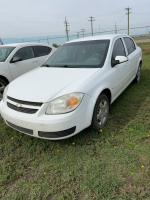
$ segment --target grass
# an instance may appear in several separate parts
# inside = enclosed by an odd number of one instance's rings
[[[135,39],[133,40],[141,40],[150,39],[150,36],[146,35],[148,36],[141,36],[131,37]]]
[[[146,52],[150,44],[140,43],[143,50],[143,58],[142,75],[140,83],[136,84],[131,84],[112,105],[112,110],[109,116],[108,122],[102,131],[93,132],[88,128],[70,139],[59,141],[51,141],[34,138],[18,132],[5,125],[0,117],[0,199],[5,200],[95,200],[108,200],[112,199],[117,200],[149,200],[150,198],[150,109],[150,53]]]

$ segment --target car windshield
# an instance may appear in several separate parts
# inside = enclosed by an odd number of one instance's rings
[[[8,47],[4,46],[0,46],[0,62],[4,62],[13,50],[15,47],[11,47],[7,46]]]
[[[70,67],[83,68],[98,68],[103,66],[107,53],[109,45],[110,40],[94,40],[90,41],[78,42],[67,43],[61,46],[46,62],[43,66],[50,67],[67,67],[72,68]]]

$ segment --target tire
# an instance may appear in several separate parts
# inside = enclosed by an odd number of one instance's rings
[[[109,102],[108,97],[104,94],[102,93],[99,97],[95,105],[93,113],[92,121],[91,125],[91,129],[95,131],[98,130],[99,130],[103,127],[104,127],[107,121],[109,110],[110,105]]]
[[[134,83],[138,83],[140,81],[141,75],[141,65],[140,63],[138,69],[135,79],[133,81]]]
[[[3,92],[5,88],[8,84],[4,79],[0,78],[0,102],[3,96]]]

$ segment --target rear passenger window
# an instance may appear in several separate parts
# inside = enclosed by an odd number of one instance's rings
[[[128,55],[132,53],[136,48],[134,43],[133,40],[127,37],[125,37],[123,38],[126,45],[128,51]]]
[[[48,55],[51,51],[52,49],[48,47],[44,46],[35,46],[37,53],[37,55],[38,57]]]
[[[117,39],[115,42],[113,50],[112,59],[115,60],[116,56],[126,56],[125,49],[123,43],[121,39]]]

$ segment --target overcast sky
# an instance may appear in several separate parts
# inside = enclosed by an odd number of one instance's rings
[[[24,38],[38,36],[47,36],[52,37],[65,35],[65,28],[64,24],[65,16],[70,25],[69,35],[76,35],[81,29],[85,29],[87,34],[91,32],[90,22],[88,21],[92,15],[95,19],[93,26],[94,32],[105,31],[110,30],[114,30],[115,22],[117,25],[117,29],[127,28],[127,17],[125,8],[129,6],[131,8],[130,21],[130,27],[135,27],[150,26],[150,4],[150,0],[127,0],[125,1],[117,0],[76,0],[73,1],[69,0],[7,0],[0,0],[0,38],[6,38],[19,37]],[[150,27],[149,28],[139,29],[146,33],[146,31],[150,31]]]

